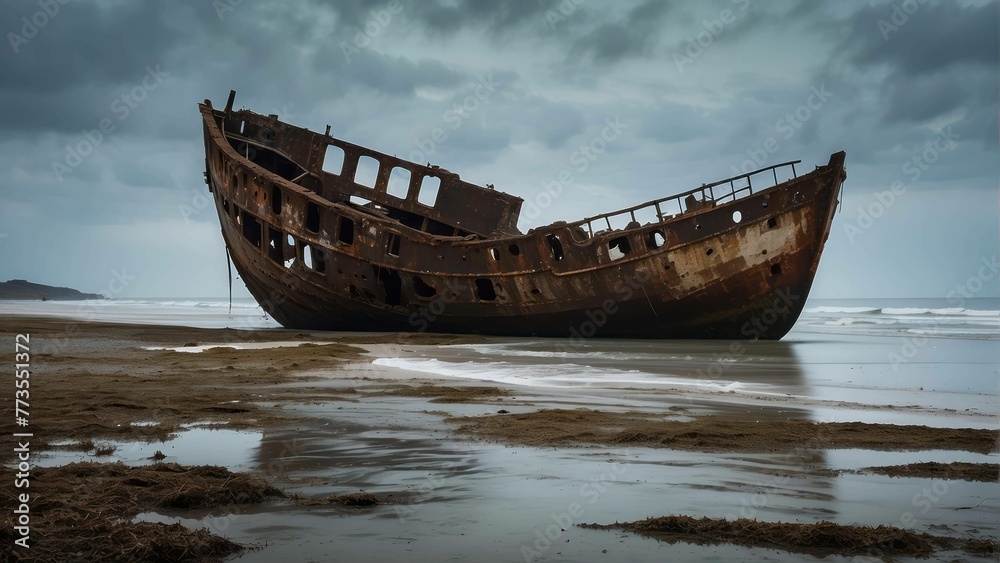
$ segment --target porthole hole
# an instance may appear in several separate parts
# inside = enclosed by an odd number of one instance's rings
[[[434,297],[438,291],[435,288],[426,283],[423,279],[418,276],[414,276],[413,279],[414,290],[417,295],[421,297],[428,298]]]
[[[664,235],[662,231],[656,230],[648,233],[647,238],[647,248],[650,250],[654,250],[661,247],[665,244],[665,239]]]

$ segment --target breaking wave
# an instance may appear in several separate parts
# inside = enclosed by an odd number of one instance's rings
[[[858,314],[869,313],[900,316],[927,315],[956,316],[1000,317],[1000,310],[991,310],[956,308],[933,308],[911,307],[888,307],[884,308],[874,307],[839,307],[822,306],[804,309],[806,313],[815,314]]]
[[[641,359],[658,360],[685,359],[684,357],[666,357],[661,354],[653,353],[596,351],[569,350],[571,351],[535,350],[516,348],[508,344],[458,344],[447,346],[451,348],[472,350],[478,353],[486,355],[494,354],[506,356],[522,357],[597,360],[634,360]],[[533,344],[530,342],[519,342],[517,346],[523,346]],[[690,355],[686,359],[691,359]]]
[[[990,308],[978,308],[919,306],[876,307],[870,306],[819,306],[807,308],[796,326],[799,330],[894,336],[904,336],[908,334],[916,334],[934,337],[1000,340],[1000,309]],[[996,300],[986,300],[992,306]]]
[[[758,394],[765,385],[732,381],[674,377],[634,370],[600,368],[577,364],[519,364],[503,361],[479,362],[475,361],[451,362],[428,358],[410,358],[392,357],[374,359],[373,364],[440,376],[495,382],[516,385],[540,387],[559,387],[563,386],[586,387],[593,385],[602,388],[611,386],[646,385],[685,388],[694,388],[710,391],[726,391],[745,392],[753,388]]]

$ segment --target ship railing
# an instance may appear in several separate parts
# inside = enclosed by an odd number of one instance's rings
[[[773,184],[761,186],[759,178],[756,188],[759,191],[778,185],[778,171],[785,168],[791,168],[791,179],[797,178],[795,165],[801,163],[801,159],[778,164],[701,186],[682,193],[642,203],[635,206],[583,219],[569,224],[569,227],[585,227],[590,237],[595,235],[594,227],[597,223],[598,233],[617,230],[612,226],[612,219],[622,217],[630,219],[629,225],[639,224],[637,216],[654,218],[657,223],[677,216],[737,200],[753,194],[755,187],[753,181],[753,177],[768,172],[772,172]]]

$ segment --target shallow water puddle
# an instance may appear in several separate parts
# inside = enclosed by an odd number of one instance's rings
[[[912,451],[888,452],[857,449],[836,449],[826,451],[826,461],[829,467],[840,469],[858,469],[875,466],[896,465],[929,462],[948,463],[955,462],[978,463],[1000,463],[1000,454],[982,454],[971,452],[944,450]]]
[[[195,422],[174,438],[163,442],[148,442],[94,441],[98,448],[115,448],[111,455],[97,456],[87,452],[54,450],[45,452],[38,460],[37,466],[48,467],[57,466],[75,462],[87,462],[108,463],[121,461],[129,465],[140,465],[152,463],[154,454],[158,451],[167,456],[163,461],[174,462],[186,465],[218,465],[227,467],[235,471],[253,469],[255,456],[263,438],[262,432],[230,430],[198,427]]]

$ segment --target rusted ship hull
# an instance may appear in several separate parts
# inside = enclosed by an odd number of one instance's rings
[[[779,339],[789,331],[805,304],[832,222],[845,173],[843,152],[834,154],[826,166],[779,183],[777,167],[702,187],[685,194],[570,224],[558,223],[522,234],[515,230],[521,199],[470,184],[444,169],[415,164],[245,110],[232,111],[232,94],[224,112],[202,104],[206,150],[206,175],[232,261],[253,296],[278,322],[289,328],[354,331],[424,331],[522,336],[673,338]],[[359,183],[356,172],[360,158],[374,159],[379,171],[371,187]],[[322,171],[329,145],[344,153],[338,174]],[[419,203],[426,177],[441,180],[432,206]],[[409,177],[398,197],[387,193],[393,175],[401,168]],[[773,173],[775,186],[756,190],[751,183]],[[654,220],[640,226],[635,215],[655,207]],[[632,218],[626,227],[613,230],[611,218]],[[351,202],[351,196],[366,198],[364,206]],[[596,223],[608,224],[604,232],[593,230]]]

